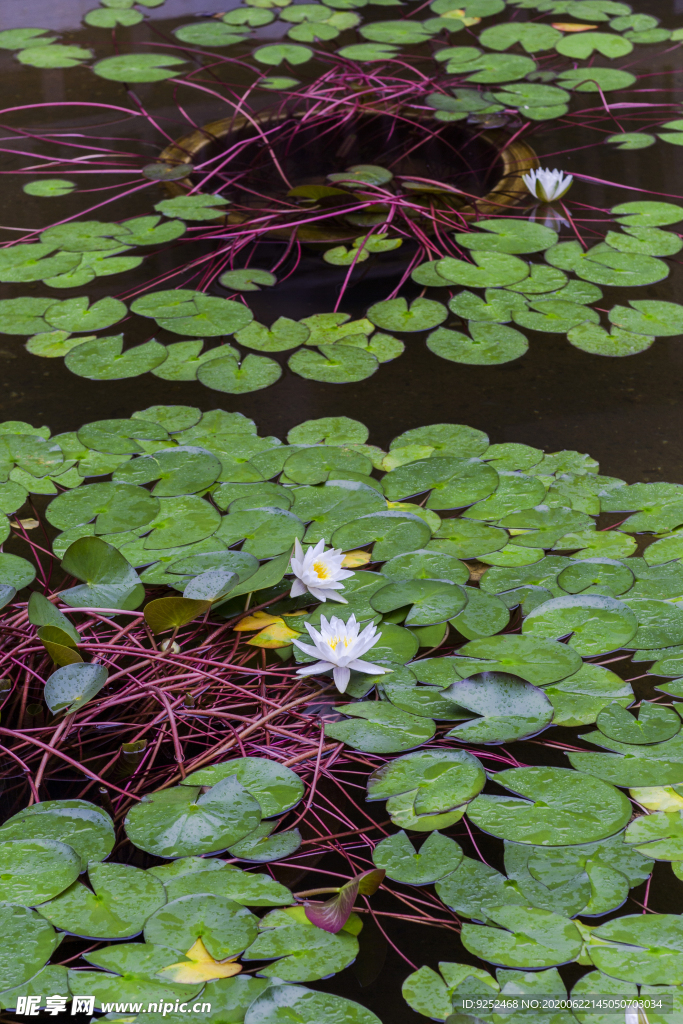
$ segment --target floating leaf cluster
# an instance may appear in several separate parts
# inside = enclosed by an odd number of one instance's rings
[[[329,904],[309,904],[255,865],[292,859],[303,844],[295,815],[306,788],[297,770],[261,755],[194,758],[183,773],[125,805],[121,836],[151,862],[114,862],[115,826],[108,811],[84,798],[44,800],[16,812],[0,826],[1,892],[6,933],[21,935],[21,955],[2,966],[3,1006],[48,987],[65,995],[94,995],[97,1007],[136,996],[154,1003],[166,985],[180,996],[243,1000],[254,1008],[279,997],[279,982],[308,983],[341,971],[357,957],[362,914],[351,913],[356,895],[384,886],[432,886],[443,913],[457,915],[463,948],[498,971],[442,963],[440,976],[424,966],[405,979],[404,996],[413,1010],[444,1020],[465,996],[529,984],[527,970],[544,971],[543,992],[561,990],[557,967],[573,960],[596,968],[590,992],[610,991],[615,980],[639,986],[672,984],[672,966],[658,954],[680,925],[675,915],[626,914],[601,924],[600,917],[618,910],[661,859],[683,874],[683,756],[680,707],[683,639],[683,487],[669,483],[633,484],[600,474],[596,460],[576,451],[549,453],[516,443],[491,444],[483,432],[463,425],[437,424],[406,431],[384,451],[369,444],[365,425],[344,416],[306,421],[291,429],[286,442],[257,436],[255,424],[240,414],[157,405],[125,419],[91,422],[69,437],[19,423],[2,425],[13,501],[7,531],[27,494],[11,476],[17,469],[59,492],[46,503],[55,554],[74,583],[52,594],[33,584],[37,567],[17,554],[0,554],[0,572],[6,620],[20,589],[32,586],[25,614],[49,665],[43,700],[58,722],[91,715],[112,691],[112,665],[99,663],[80,616],[136,615],[151,636],[172,635],[160,647],[173,665],[173,645],[201,614],[279,666],[313,660],[291,643],[330,611],[309,594],[288,599],[290,556],[295,538],[306,548],[323,541],[344,551],[349,572],[335,614],[376,625],[380,640],[364,657],[385,670],[379,677],[353,671],[348,690],[320,730],[320,743],[368,759],[366,800],[383,804],[393,827],[372,844],[370,870],[382,873],[372,884],[352,879]],[[567,747],[565,764],[526,766],[497,754],[557,727],[595,727]],[[659,693],[637,704],[630,683],[607,666],[619,653],[651,664]],[[504,871],[488,866],[451,834],[460,821],[504,845]],[[63,933],[96,943],[80,969],[61,966],[56,949]],[[344,1002],[345,1019],[372,1020]],[[319,683],[307,683],[303,701],[313,702]],[[258,978],[237,977],[254,960]],[[618,512],[613,528],[600,518]],[[629,794],[646,813],[634,814]]]

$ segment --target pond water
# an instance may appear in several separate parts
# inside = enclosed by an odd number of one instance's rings
[[[524,330],[531,346],[523,357],[499,366],[475,366],[441,360],[425,346],[426,331],[408,335],[404,355],[381,366],[376,375],[353,384],[333,385],[304,379],[286,370],[287,352],[274,356],[286,367],[281,379],[268,390],[224,396],[194,381],[168,382],[150,374],[126,380],[94,381],[72,375],[61,359],[40,359],[28,353],[20,336],[0,336],[0,419],[50,425],[53,433],[71,431],[92,420],[122,416],[154,404],[192,404],[205,411],[218,406],[254,418],[261,434],[282,437],[300,421],[331,415],[353,416],[370,427],[370,442],[385,447],[400,432],[429,423],[456,422],[480,428],[495,442],[519,442],[546,450],[577,449],[598,459],[603,473],[633,481],[683,482],[683,347],[681,337],[661,337],[644,353],[626,358],[605,358],[575,349],[563,335]],[[174,104],[173,89],[164,82],[141,91],[149,118],[80,108],[78,102],[121,104],[124,86],[95,77],[84,68],[38,70],[18,65],[7,51],[0,51],[4,147],[43,155],[69,152],[96,134],[106,148],[155,158],[163,145],[224,114],[210,97],[197,92],[181,112]],[[617,203],[647,197],[683,202],[682,149],[676,145],[624,152],[603,143],[606,133],[648,129],[648,111],[628,109],[605,115],[598,96],[589,93],[565,120],[541,122],[528,138],[544,164],[578,174],[571,196],[577,222],[591,244],[604,233],[604,211]],[[399,995],[408,966],[370,924],[364,929],[358,965],[313,986],[356,999],[378,1014],[384,1024],[420,1021]],[[22,194],[22,180],[8,172],[28,162],[24,156],[5,160],[0,201],[3,241],[44,224],[59,209],[60,218],[78,214],[87,202],[93,218],[113,188],[111,176],[79,173],[79,193],[49,200]],[[268,323],[278,315],[298,319],[332,309],[348,269],[330,266],[314,247],[304,248],[298,268],[286,281],[249,297],[256,319]],[[79,22],[91,0],[31,0],[5,0],[0,7],[0,29],[34,25],[61,31],[68,43],[100,47],[102,30],[84,29]],[[313,136],[288,160],[293,183],[330,172],[350,155],[356,162],[371,163],[407,142],[377,133],[365,139],[362,126],[338,158],[345,135],[318,143]],[[413,251],[409,245],[355,268],[340,308],[356,318],[395,289],[404,276]],[[669,105],[670,119],[679,116],[683,50],[675,48],[655,60],[645,47],[632,60],[643,98]],[[456,132],[452,164],[447,152],[415,160],[405,171],[413,175],[424,169],[480,192],[492,170],[486,144],[461,145]],[[414,966],[446,960],[476,963],[453,932],[395,924],[387,930]],[[195,14],[207,13],[208,0],[167,0],[165,7],[150,11],[151,22],[124,31],[124,38],[154,42]],[[604,309],[630,298],[677,301],[683,292],[683,266],[679,255],[672,257],[668,279],[631,291],[604,287]],[[162,196],[161,184],[134,191],[138,176],[120,171],[132,193],[108,206],[103,220],[145,215]],[[657,863],[648,906],[658,913],[683,913],[683,884],[674,878],[668,864]],[[59,294],[133,298],[139,285],[136,270]],[[659,17],[665,27],[676,28],[683,20],[683,0],[640,0],[636,9]],[[175,269],[173,247],[149,259],[144,271],[150,278]],[[548,750],[528,741],[514,748],[527,764],[550,764]],[[255,265],[268,267],[281,256],[284,242],[262,242]],[[2,298],[42,294],[40,284],[1,286]],[[481,850],[493,866],[502,868],[499,846],[485,841]],[[633,683],[638,698],[656,697],[649,678]],[[138,322],[126,340],[142,343],[153,335]],[[276,188],[270,170],[256,182],[267,193]],[[268,25],[255,33],[260,42],[280,38]],[[466,830],[449,831],[474,856]],[[561,971],[568,982],[584,970],[573,964]],[[577,730],[557,730],[553,736],[570,743]],[[332,856],[319,867],[333,871],[343,863]],[[409,298],[422,294],[419,285],[410,282],[404,292]],[[645,885],[631,891],[633,900],[643,901]],[[162,330],[154,336],[167,343],[178,339]],[[375,820],[384,820],[384,806],[370,810]],[[25,104],[59,104],[25,111]],[[55,136],[52,148],[35,137]],[[199,242],[193,250],[207,254],[207,244]],[[261,93],[260,105],[278,101]],[[562,237],[572,237],[567,224]]]

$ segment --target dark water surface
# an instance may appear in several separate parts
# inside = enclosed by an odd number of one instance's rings
[[[25,352],[23,337],[0,335],[0,418],[49,424],[54,433],[75,429],[89,420],[122,416],[155,403],[178,403],[240,411],[256,420],[260,433],[284,437],[290,427],[308,418],[345,413],[369,425],[371,442],[383,446],[407,428],[443,421],[469,424],[486,431],[494,442],[519,441],[551,451],[570,447],[588,452],[600,461],[602,472],[634,481],[663,480],[683,483],[683,338],[659,339],[646,353],[620,360],[593,356],[574,349],[563,335],[529,333],[530,351],[520,360],[498,367],[471,367],[444,361],[426,350],[424,333],[407,336],[406,353],[361,383],[339,386],[307,381],[288,372],[270,389],[241,396],[222,395],[194,382],[168,383],[149,374],[130,380],[95,382],[71,375],[61,359],[40,359]],[[531,141],[544,163],[624,186],[576,181],[570,196],[580,219],[582,205],[605,210],[618,202],[657,196],[675,201],[683,199],[682,149],[663,143],[642,151],[620,152],[601,142],[607,133],[647,126],[647,113],[620,110],[620,123],[603,118],[595,128],[575,122],[571,129],[541,123]],[[138,92],[166,135],[165,139],[143,119],[65,106],[2,114],[2,145],[37,152],[31,130],[79,133],[96,125],[101,138],[118,138],[117,148],[153,159],[166,143],[193,128],[172,104],[171,90],[164,85],[144,85]],[[387,1024],[423,1021],[402,1002],[399,985],[410,969],[398,955],[387,948],[383,937],[368,924],[363,934],[358,964],[320,986],[364,1003]],[[124,87],[95,77],[85,68],[43,71],[18,65],[7,51],[0,51],[3,107],[82,100],[128,106]],[[310,250],[292,279],[254,297],[255,317],[269,323],[279,315],[299,318],[333,308],[345,270],[328,266]],[[76,177],[81,189],[107,189],[56,199],[32,198],[21,193],[21,182],[5,173],[0,190],[0,223],[6,228],[37,228],[109,197],[112,177],[90,174]],[[92,0],[1,0],[0,29],[33,25],[63,30],[66,42],[84,42],[109,53],[105,30],[83,30],[78,21]],[[394,921],[386,929],[416,966],[446,960],[476,963],[452,933],[439,929],[411,929]],[[356,316],[392,291],[406,264],[402,249],[359,268],[342,308]],[[622,64],[643,76],[637,88],[651,90],[633,99],[671,103],[667,118],[681,116],[671,91],[682,60],[680,48],[654,61],[652,47],[642,47]],[[152,25],[121,31],[121,40],[157,40],[190,14],[208,12],[209,0],[168,0],[166,7],[151,11]],[[605,289],[604,309],[633,297],[680,301],[683,279],[681,257],[673,257],[669,279],[644,289]],[[666,863],[656,863],[649,906],[658,912],[682,912],[682,886]],[[152,184],[144,191],[86,216],[116,219],[147,213],[161,196],[159,186]],[[59,299],[81,294],[130,296],[135,292],[139,270],[58,294]],[[669,28],[683,24],[683,0],[639,0],[634,9],[658,15]],[[189,120],[200,125],[226,114],[212,100],[191,98],[185,108]],[[514,750],[527,763],[548,763],[548,749],[527,742]],[[46,293],[40,281],[34,285],[2,286],[2,298]],[[484,839],[482,850],[491,864],[502,869],[502,845]],[[155,258],[154,273],[173,268],[173,249]],[[256,262],[267,267],[282,249],[272,242]],[[655,696],[650,679],[634,683],[638,697]],[[448,831],[473,855],[466,832],[457,826]],[[562,971],[568,982],[585,970],[574,965]],[[145,341],[151,334],[133,334],[127,324],[126,341]],[[119,179],[136,186],[141,181],[135,170]],[[583,94],[583,106],[597,106],[600,96]],[[572,740],[577,731],[560,730],[553,738]],[[396,912],[397,903],[376,901],[373,905]],[[18,165],[15,157],[2,161],[4,173]],[[257,34],[265,40],[275,36],[270,25]],[[63,138],[61,143],[88,144],[87,139]],[[596,228],[587,228],[586,238],[597,241]],[[340,865],[332,857],[323,867],[333,870]],[[630,895],[643,901],[644,886]],[[22,142],[12,130],[20,127],[26,135]],[[179,340],[160,331],[159,341]],[[4,229],[3,241],[19,235]]]

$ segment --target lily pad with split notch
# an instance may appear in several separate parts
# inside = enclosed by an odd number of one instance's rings
[[[499,481],[496,491],[490,496],[470,506],[463,514],[463,518],[481,521],[497,521],[511,513],[534,508],[540,504],[545,496],[546,488],[538,477],[502,470],[498,473]]]
[[[258,919],[246,908],[225,897],[206,893],[181,896],[158,908],[146,921],[144,927],[145,941],[186,953],[200,939],[208,953],[216,960],[222,961],[244,951],[256,938],[258,931]]]
[[[638,626],[637,618],[628,606],[617,600],[606,596],[571,596],[555,598],[537,607],[525,618],[522,629],[524,634],[540,639],[570,637],[569,643],[581,655],[585,657],[607,653],[625,646],[635,636]]]
[[[361,348],[336,343],[332,345],[319,345],[319,351],[299,350],[288,359],[289,369],[301,377],[326,383],[352,383],[365,379],[373,374],[379,367],[379,361],[373,354]]]
[[[536,735],[549,725],[553,716],[553,706],[542,690],[515,676],[501,672],[483,672],[452,683],[442,695],[481,717],[459,725],[449,732],[448,736],[461,742],[498,744],[521,739]]]
[[[375,866],[386,871],[388,877],[404,884],[420,886],[430,884],[434,882],[458,868],[463,857],[462,849],[454,840],[435,831],[430,834],[417,852],[405,832],[405,830],[389,836],[376,845],[372,855]]]
[[[634,575],[627,564],[613,559],[596,557],[576,561],[561,571],[557,578],[558,585],[571,594],[579,593],[599,586],[603,592],[609,596],[617,597],[630,590],[635,581]]]
[[[236,341],[248,348],[266,352],[274,352],[291,350],[306,342],[310,334],[309,329],[303,324],[285,317],[280,317],[268,328],[254,320],[235,333]]]
[[[54,841],[68,845],[80,856],[84,868],[89,862],[104,860],[112,851],[114,844],[114,830],[112,821],[107,814],[95,805],[82,799],[45,801],[26,808],[8,819],[0,828],[0,842],[17,840]]]
[[[302,839],[300,831],[296,828],[271,835],[276,827],[277,821],[264,821],[243,839],[232,845],[228,851],[232,857],[245,861],[255,863],[264,863],[286,859],[295,853],[301,845]]]
[[[383,614],[411,605],[405,620],[405,626],[426,626],[446,621],[463,609],[466,602],[466,593],[458,585],[446,581],[430,579],[414,579],[390,583],[375,592],[371,599],[371,606]]]
[[[167,996],[179,1000],[193,999],[200,991],[204,980],[201,976],[189,984],[174,983],[164,971],[177,964],[178,954],[167,947],[144,943],[122,943],[84,954],[84,959],[91,965],[105,969],[100,971],[74,970],[69,971],[70,991],[76,996],[94,996],[98,1008],[108,1001],[126,997],[141,998],[159,1003]],[[191,968],[192,960],[185,960],[186,967]]]
[[[501,218],[493,218],[478,222],[476,226],[490,235],[477,232],[459,232],[454,235],[456,243],[472,250],[502,252],[512,254],[525,254],[543,251],[556,243],[558,239],[557,233],[551,229],[540,224],[530,221]]]
[[[526,906],[528,902],[515,883],[492,867],[477,860],[465,856],[456,872],[438,880],[435,887],[439,897],[445,905],[460,915],[482,921],[487,920],[489,908],[510,905]]]
[[[518,796],[479,795],[468,807],[468,817],[482,830],[503,839],[540,846],[569,846],[607,838],[624,828],[631,816],[631,805],[627,798],[613,786],[601,780],[566,769],[550,767],[530,767],[505,770],[492,776],[492,780]]]
[[[276,361],[263,356],[248,354],[241,362],[231,354],[201,362],[197,369],[197,379],[208,388],[230,394],[242,394],[272,386],[282,375],[282,369]]]
[[[519,283],[529,276],[529,264],[511,254],[479,252],[472,253],[473,264],[450,256],[437,261],[436,266],[437,273],[444,278],[446,284],[457,284],[469,288],[502,287]]]
[[[442,552],[461,559],[469,559],[501,549],[508,543],[507,531],[483,523],[457,518],[443,520],[433,539],[428,542],[427,549]]]
[[[419,549],[413,552],[395,556],[384,564],[382,568],[382,574],[392,580],[425,579],[446,580],[458,584],[468,583],[470,576],[469,570],[465,564],[455,557],[426,549]]]
[[[259,921],[259,935],[243,955],[243,961],[272,959],[277,958],[274,964],[260,967],[258,975],[292,982],[317,980],[339,972],[354,960],[358,952],[358,941],[348,927],[353,925],[353,917],[337,935],[308,923],[303,907],[294,907],[283,910],[273,910]]]
[[[371,753],[390,753],[408,750],[421,745],[431,739],[436,731],[433,720],[408,714],[391,704],[383,702],[369,701],[343,707],[344,714],[348,716],[346,720],[325,724],[325,736],[347,744],[355,749]]]
[[[485,783],[486,777],[480,761],[467,751],[442,749],[416,752],[394,759],[372,773],[367,782],[367,801],[387,800],[387,809],[395,824],[418,831],[428,831],[449,826],[461,817],[466,804],[478,795]]]
[[[467,603],[464,609],[453,618],[449,620],[451,625],[463,636],[470,640],[479,639],[492,636],[498,633],[506,627],[510,619],[510,613],[505,603],[496,596],[474,587],[466,589]]]
[[[576,770],[622,788],[628,788],[673,785],[683,782],[683,763],[665,761],[661,759],[649,759],[646,754],[647,748],[643,747],[641,756],[633,757],[628,755],[585,752],[572,752],[568,754],[569,761]]]
[[[0,900],[4,903],[14,903],[26,906],[34,906],[51,899],[67,888],[76,880],[82,869],[80,857],[71,847],[61,842],[49,839],[25,839],[0,842]]]
[[[409,513],[390,511],[373,513],[361,517],[354,522],[342,526],[335,531],[331,539],[332,546],[344,550],[353,550],[374,542],[372,553],[373,560],[380,561],[388,560],[396,555],[423,548],[431,537],[431,531],[428,525],[419,517]]]
[[[289,984],[270,986],[250,1004],[244,1024],[280,1024],[295,1014],[301,1024],[318,1024],[323,1019],[329,1024],[381,1024],[378,1017],[371,1011],[354,1001],[336,995],[311,990],[299,985]]]
[[[584,322],[567,330],[568,341],[575,347],[590,354],[612,357],[620,357],[636,355],[650,348],[655,340],[654,336],[647,336],[643,334],[626,331],[618,327],[612,327],[609,332],[596,323]]]
[[[668,706],[642,700],[639,707],[637,719],[633,714],[616,704],[605,708],[598,717],[596,723],[601,732],[610,738],[621,742],[641,745],[659,742],[669,739],[681,730],[681,719],[674,709]]]
[[[260,823],[261,811],[258,801],[234,778],[226,777],[201,796],[200,787],[178,786],[149,795],[129,811],[124,822],[126,834],[136,847],[165,859],[223,851],[249,833]]]
[[[0,930],[3,937],[2,948],[0,952],[0,985],[4,991],[26,983],[43,968],[59,944],[59,939],[52,926],[34,910],[14,904],[2,903],[0,907]]]
[[[91,863],[88,868],[89,878],[93,891],[77,880],[63,893],[40,907],[40,914],[54,926],[75,935],[91,939],[120,939],[135,936],[141,932],[146,919],[167,901],[163,884],[148,873],[130,865]]]
[[[450,361],[474,365],[497,365],[509,362],[521,357],[528,349],[528,341],[521,332],[501,324],[471,321],[468,326],[471,336],[442,327],[431,333],[427,340],[427,347],[436,355]]]
[[[158,480],[152,492],[156,497],[163,497],[193,494],[207,489],[216,482],[222,471],[221,461],[215,456],[200,447],[188,446],[179,446],[169,450],[146,455],[125,464],[113,473],[112,480],[116,483],[129,483],[141,485]]]
[[[296,806],[303,796],[304,786],[298,775],[290,769],[266,758],[252,757],[240,757],[192,772],[181,785],[200,786],[211,786],[228,777],[235,776],[242,785],[260,804],[262,816],[266,818],[282,814]]]
[[[679,916],[666,914],[654,915],[643,915],[639,913],[617,918],[598,927],[589,938],[587,948],[592,961],[602,973],[623,982],[650,985],[680,984],[683,977],[683,925]]]
[[[84,342],[69,351],[65,357],[65,364],[70,371],[76,375],[94,380],[117,380],[135,377],[152,370],[166,360],[166,348],[154,339],[129,349],[123,351],[123,334]]]
[[[635,700],[631,685],[603,666],[585,663],[577,672],[547,687],[545,691],[554,708],[553,722],[557,725],[569,727],[592,724],[603,709],[617,704],[625,709]]]
[[[502,906],[488,909],[488,916],[499,928],[469,924],[462,925],[462,943],[468,951],[492,963],[515,968],[535,969],[559,965],[573,961],[579,956],[582,946],[582,937],[575,923],[564,917],[547,911],[529,907]]]
[[[292,895],[289,889],[277,882],[267,874],[248,872],[233,865],[213,860],[206,861],[199,858],[200,863],[196,869],[180,875],[164,877],[164,867],[173,867],[178,861],[162,866],[159,872],[152,871],[165,885],[169,901],[191,894],[208,893],[226,898],[244,906],[274,906],[289,905],[292,901]],[[201,870],[202,864],[207,870]],[[208,869],[209,863],[213,868]]]

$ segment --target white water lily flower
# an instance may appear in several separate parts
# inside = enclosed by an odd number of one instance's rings
[[[344,604],[348,601],[334,592],[344,589],[340,581],[354,574],[341,568],[344,555],[340,549],[330,549],[325,553],[323,539],[305,553],[297,538],[291,560],[291,567],[295,577],[290,593],[290,597],[298,597],[308,592],[319,601],[325,602],[328,598]]]
[[[329,622],[321,614],[320,632],[306,622],[306,627],[313,642],[313,646],[295,640],[291,641],[305,653],[321,659],[314,664],[304,666],[297,671],[298,676],[306,676],[332,670],[335,685],[340,692],[345,692],[350,678],[351,669],[367,674],[384,674],[387,670],[379,666],[359,659],[376,644],[381,637],[381,633],[377,633],[375,625],[371,623],[359,632],[360,628],[353,613],[345,624],[339,617],[332,617]]]
[[[573,174],[565,175],[562,171],[538,168],[522,176],[525,184],[530,193],[542,201],[549,202],[562,198],[567,192],[573,183]]]

